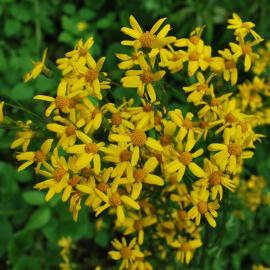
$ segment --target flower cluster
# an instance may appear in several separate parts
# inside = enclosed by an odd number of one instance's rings
[[[10,148],[22,147],[22,151],[15,156],[22,163],[19,167],[20,171],[34,164],[38,182],[34,187],[40,190],[46,190],[46,202],[58,194],[68,204],[75,221],[83,204],[98,216],[106,212],[115,217],[116,229],[123,233],[121,241],[115,239],[111,242],[115,250],[108,253],[113,260],[123,260],[119,269],[153,269],[147,259],[147,241],[152,243],[164,259],[171,252],[179,262],[189,264],[196,250],[203,245],[200,232],[200,224],[208,223],[212,227],[216,227],[219,209],[228,192],[235,192],[245,159],[252,158],[256,142],[263,136],[253,130],[266,116],[253,113],[264,106],[261,95],[269,96],[269,86],[264,80],[256,77],[252,81],[238,85],[238,93],[228,90],[237,84],[240,68],[244,65],[244,71],[248,71],[259,56],[253,48],[263,40],[255,31],[253,22],[244,22],[234,13],[233,18],[228,20],[228,28],[233,30],[235,39],[228,47],[215,53],[203,39],[204,27],[198,27],[186,38],[178,38],[169,35],[171,25],[165,23],[165,18],[158,20],[149,31],[144,31],[132,15],[129,19],[130,27],[124,27],[120,30],[130,39],[121,42],[130,50],[129,54],[116,54],[120,61],[118,68],[125,71],[121,80],[122,88],[134,88],[137,92],[133,99],[123,97],[122,104],[115,103],[109,94],[112,83],[103,69],[105,57],[95,60],[90,50],[94,43],[92,36],[84,42],[80,40],[72,51],[66,53],[64,57],[57,60],[57,66],[62,75],[55,96],[36,95],[33,99],[46,102],[45,116],[47,132],[40,148],[28,150],[30,143],[35,137],[35,131],[31,129],[31,121],[24,124]],[[26,77],[27,81],[46,71],[45,56]],[[181,96],[173,105],[169,105],[170,90]],[[180,83],[177,79],[179,74],[187,78]],[[136,236],[129,242],[125,239],[129,235]],[[172,82],[176,87],[171,86],[168,82]],[[186,94],[186,100],[181,99]]]

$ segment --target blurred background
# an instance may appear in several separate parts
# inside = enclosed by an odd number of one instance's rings
[[[270,34],[270,0],[241,0],[237,1],[225,0],[149,0],[145,1],[71,0],[48,0],[44,1],[30,0],[0,0],[0,23],[1,27],[0,38],[0,100],[15,101],[17,105],[33,109],[41,115],[43,108],[33,106],[32,97],[37,94],[47,94],[54,93],[59,79],[59,73],[55,72],[52,78],[41,77],[24,85],[22,76],[32,68],[31,60],[39,60],[44,49],[48,48],[47,66],[55,71],[55,60],[73,48],[76,41],[81,38],[86,39],[90,36],[95,37],[95,45],[91,50],[95,57],[107,56],[104,70],[116,81],[120,78],[121,73],[117,68],[118,59],[113,55],[118,52],[124,52],[119,42],[125,37],[120,31],[121,26],[128,25],[128,17],[132,13],[144,28],[150,28],[157,19],[166,16],[173,28],[171,33],[178,37],[185,37],[197,26],[207,25],[204,34],[205,42],[216,48],[223,48],[231,38],[231,32],[226,30],[226,22],[234,11],[244,18],[256,23],[256,31],[268,41]],[[56,198],[46,205],[44,201],[44,193],[33,190],[35,181],[32,169],[17,173],[14,152],[8,148],[15,135],[15,130],[0,130],[0,269],[13,269],[20,270],[57,269],[61,259],[57,242],[62,236],[71,236],[74,245],[73,258],[75,264],[80,265],[75,269],[94,269],[100,262],[105,269],[111,269],[107,260],[106,251],[112,237],[111,230],[113,225],[109,219],[95,221],[84,208],[80,213],[78,222],[74,223],[68,210],[68,206]],[[266,265],[270,265],[269,207],[261,206],[259,210],[248,213],[248,219],[244,221],[228,216],[228,221],[224,226],[220,243],[223,248],[212,250],[209,254],[206,269],[249,269],[253,263],[262,262]],[[264,149],[270,149],[267,140],[256,148],[256,164],[252,160],[250,166],[256,168],[256,172],[270,181],[270,158]],[[13,108],[10,112],[18,119],[25,121],[20,111]],[[28,119],[32,117],[26,114]]]

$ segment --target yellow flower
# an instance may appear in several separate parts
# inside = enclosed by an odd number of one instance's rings
[[[135,66],[138,65],[139,65],[138,58],[143,53],[135,49],[131,56],[130,56],[126,54],[119,54],[121,53],[116,54],[116,57],[122,61],[122,62],[118,64],[119,69],[130,69]]]
[[[183,264],[184,263],[189,264],[193,257],[196,249],[202,246],[202,243],[200,239],[191,239],[189,240],[183,237],[178,237],[175,241],[171,243],[171,245],[173,248],[177,248],[176,257],[176,259],[182,263]]]
[[[26,152],[16,155],[16,159],[19,161],[26,161],[26,162],[19,166],[18,171],[22,171],[23,170],[34,163],[37,163],[36,169],[37,171],[39,170],[41,165],[44,164],[46,164],[46,160],[50,151],[52,143],[53,143],[53,139],[48,139],[42,144],[41,149],[35,152]]]
[[[60,116],[56,116],[55,115],[54,120],[60,123],[51,123],[47,124],[47,129],[51,131],[56,133],[59,138],[58,143],[57,145],[63,147],[63,149],[67,149],[70,146],[74,145],[76,142],[77,138],[76,131],[77,129],[82,127],[85,123],[82,118],[76,122],[76,118],[75,114],[71,114],[69,119],[63,118]]]
[[[262,39],[260,35],[255,32],[252,28],[256,27],[255,26],[255,24],[251,22],[243,22],[241,18],[235,13],[233,13],[233,18],[229,19],[228,22],[229,25],[226,27],[229,29],[234,29],[235,31],[235,35],[241,35],[244,37],[249,33],[251,33],[255,40],[256,39]]]
[[[138,160],[135,151],[132,151],[127,143],[122,143],[118,145],[115,145],[111,144],[102,151],[106,154],[105,155],[103,159],[105,161],[111,162],[116,164],[116,165],[113,169],[111,176],[111,177],[115,178],[115,177],[119,178],[123,176],[125,174],[130,183],[131,181],[132,183],[133,175],[133,167],[137,164]]]
[[[3,111],[4,101],[1,101],[0,104],[0,124],[3,123],[4,119]]]
[[[102,212],[108,208],[113,208],[116,210],[117,220],[118,222],[123,223],[125,222],[125,214],[124,209],[128,207],[130,207],[136,210],[140,210],[140,205],[128,195],[122,195],[118,192],[116,184],[107,189],[105,193],[100,190],[96,188],[95,191],[96,193],[105,204],[102,205],[94,209],[96,213],[95,215],[97,216]]]
[[[12,143],[11,142],[10,148],[13,149],[17,148],[21,146],[22,146],[23,153],[24,152],[26,152],[30,143],[31,139],[35,136],[36,133],[32,130],[30,126],[31,126],[32,122],[31,120],[27,120],[26,123],[25,123],[21,121],[17,121],[17,124],[21,131],[16,132],[16,137]]]
[[[241,36],[239,36],[239,44],[238,44],[231,42],[229,44],[233,53],[234,53],[233,58],[234,56],[236,60],[237,59],[241,56],[245,57],[244,58],[244,65],[245,71],[248,71],[250,69],[252,62],[253,61],[259,57],[258,54],[253,52],[253,48],[252,47],[263,41],[262,39],[258,39],[251,42],[249,42],[245,43],[243,37]]]
[[[221,171],[225,171],[225,169],[230,173],[235,174],[241,171],[242,159],[247,159],[253,156],[253,151],[245,151],[245,149],[249,147],[249,138],[243,138],[241,128],[241,126],[237,126],[232,128],[226,128],[223,135],[224,139],[223,144],[219,143],[213,143],[208,146],[208,151],[219,151],[214,156],[213,154],[213,159],[218,166],[220,167]]]
[[[229,189],[229,190],[233,192],[235,190],[236,186],[233,180],[230,179],[228,175],[224,174],[216,165],[206,158],[204,161],[204,170],[206,173],[205,177],[195,182],[195,186],[196,185],[206,188],[210,187],[211,193],[211,197],[214,201],[217,197],[217,195],[219,195],[220,200],[222,200],[223,194],[223,187],[225,187]]]
[[[215,227],[216,227],[216,223],[215,219],[218,215],[217,211],[216,211],[220,206],[217,201],[209,202],[208,201],[209,195],[209,191],[205,189],[200,189],[195,191],[195,190],[191,192],[191,201],[193,205],[193,206],[188,212],[188,217],[195,220],[196,225],[199,225],[201,220],[201,216],[205,216],[210,226]]]
[[[230,81],[232,85],[235,85],[238,79],[238,74],[237,65],[237,57],[233,55],[229,49],[225,49],[224,51],[220,50],[218,52],[224,59],[224,66],[223,73],[223,77],[225,81]]]
[[[101,70],[105,61],[105,57],[101,57],[97,62],[93,59],[90,60],[90,58],[86,60],[86,65],[81,65],[81,63],[77,63],[76,66],[77,69],[79,74],[78,79],[73,83],[72,87],[72,91],[83,90],[81,89],[86,89],[89,94],[95,97],[100,100],[102,100],[101,90],[110,88],[109,83],[109,81],[102,80],[102,76],[105,77],[107,73],[101,72]]]
[[[85,21],[81,21],[77,23],[77,28],[79,32],[81,32],[87,29],[88,25]]]
[[[209,95],[213,93],[214,89],[213,88],[213,84],[209,85],[211,80],[212,79],[214,75],[213,74],[209,76],[207,80],[206,80],[201,72],[199,72],[196,74],[197,80],[198,82],[195,83],[190,86],[187,86],[183,87],[183,90],[188,93],[190,93],[188,96],[187,101],[196,104],[201,101],[204,95]]]
[[[155,90],[153,86],[153,83],[158,81],[162,79],[165,75],[165,71],[161,70],[156,72],[153,72],[150,66],[145,59],[143,55],[140,55],[138,59],[138,60],[141,70],[130,70],[126,72],[125,76],[121,80],[123,87],[128,88],[137,88],[137,94],[142,98],[145,93],[145,87],[148,95],[151,101],[152,102],[156,101],[156,94]]]
[[[124,235],[128,235],[133,233],[136,232],[138,233],[138,241],[139,245],[142,245],[144,241],[144,228],[151,226],[157,222],[157,218],[154,216],[148,216],[142,217],[134,213],[130,212],[123,225],[125,228]]]
[[[63,80],[62,80],[59,85],[57,89],[57,97],[55,98],[50,96],[40,95],[35,96],[34,99],[46,101],[51,103],[49,107],[46,109],[45,114],[46,117],[49,117],[54,110],[57,109],[61,112],[66,113],[70,113],[73,109],[74,111],[75,102],[74,98],[80,94],[81,94],[81,91],[76,91],[69,93],[68,92],[67,87],[67,83]]]
[[[39,76],[41,72],[46,71],[47,73],[47,69],[45,65],[45,62],[47,54],[47,48],[46,48],[43,53],[42,60],[37,62],[33,61],[32,62],[34,65],[34,67],[29,73],[25,74],[24,79],[24,81],[25,83],[32,79],[34,79]]]
[[[143,258],[144,254],[140,251],[138,246],[137,245],[137,239],[135,238],[132,239],[128,245],[126,239],[122,236],[121,242],[116,239],[115,239],[111,242],[116,251],[109,251],[108,253],[114,261],[115,260],[122,260],[122,262],[119,268],[120,270],[125,269],[131,269],[132,265],[139,259]]]
[[[80,170],[86,167],[93,161],[94,169],[95,173],[97,174],[100,172],[101,166],[100,156],[99,151],[103,150],[104,142],[94,143],[92,139],[84,133],[78,130],[76,132],[77,137],[84,143],[82,144],[74,145],[70,147],[67,149],[67,153],[73,154],[77,154],[78,156],[78,160],[76,161],[75,166],[78,170]]]
[[[134,41],[126,40],[122,41],[121,44],[123,45],[132,46],[137,49],[144,48],[156,49],[155,50],[155,51],[175,41],[175,37],[169,36],[168,38],[167,35],[171,28],[169,24],[166,24],[158,33],[158,31],[163,23],[166,19],[166,18],[159,19],[153,26],[150,31],[147,31],[143,32],[143,31],[138,23],[132,14],[129,18],[129,21],[132,28],[124,27],[121,28],[121,31],[125,34],[135,39]]]
[[[205,173],[197,164],[193,162],[193,159],[198,157],[202,155],[203,153],[203,149],[200,149],[193,153],[191,153],[192,150],[196,143],[196,141],[192,135],[189,135],[185,143],[180,142],[177,146],[177,151],[175,150],[174,156],[174,160],[168,163],[165,168],[170,174],[177,172],[177,180],[179,183],[182,179],[186,169],[188,167],[189,169],[192,173],[193,174],[198,177],[202,177],[206,174]]]

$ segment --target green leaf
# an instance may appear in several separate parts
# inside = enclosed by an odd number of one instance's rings
[[[8,19],[5,23],[4,27],[4,31],[5,33],[8,37],[15,36],[20,31],[21,27],[20,23],[17,20],[13,19]]]
[[[26,229],[29,230],[37,229],[42,227],[46,225],[49,221],[51,216],[51,212],[50,208],[46,207],[36,210],[33,214],[32,214],[26,225]]]
[[[30,85],[22,83],[19,83],[11,90],[10,97],[13,99],[17,101],[24,101],[28,100],[28,101],[32,100],[32,99],[34,95],[34,91],[32,87]]]
[[[74,14],[76,10],[75,6],[73,5],[74,4],[68,3],[64,5],[63,8],[64,12],[70,15]]]
[[[221,243],[224,246],[228,246],[232,244],[237,238],[240,232],[240,222],[238,218],[232,215],[231,215],[227,221],[225,227],[225,233],[222,238]]]
[[[105,230],[102,230],[98,232],[95,235],[95,242],[100,246],[104,248],[107,247],[109,242],[110,238],[109,232]]]
[[[45,197],[43,193],[39,191],[29,190],[30,191],[25,191],[22,195],[23,200],[27,203],[31,205],[43,205],[45,204],[45,200],[44,197]]]
[[[7,244],[12,237],[12,227],[7,218],[5,218],[1,217],[0,220],[0,254],[0,258],[3,255],[7,248]]]

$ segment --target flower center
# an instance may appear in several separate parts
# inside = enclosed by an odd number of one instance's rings
[[[99,75],[99,72],[94,69],[88,69],[88,70],[85,76],[86,81],[90,83],[97,79]]]
[[[110,198],[109,200],[110,204],[114,207],[120,206],[122,203],[120,195],[117,191],[116,193],[113,193]]]
[[[135,170],[133,175],[135,180],[135,182],[142,182],[146,175],[146,171],[145,173],[144,169],[139,169]]]
[[[218,106],[219,105],[219,101],[217,99],[213,98],[211,101],[211,106]]]
[[[237,119],[232,113],[228,113],[225,118],[226,122],[231,123],[233,123],[237,121]]]
[[[54,181],[55,179],[58,183],[66,173],[66,170],[62,167],[59,168],[53,171],[52,176],[53,174]]]
[[[39,150],[35,152],[34,161],[37,162],[43,162],[45,160],[45,156],[43,152],[40,150]]]
[[[242,23],[241,27],[244,28],[248,29],[249,31],[250,28],[248,24],[249,23],[243,22],[245,23]]]
[[[95,109],[91,114],[91,119],[94,120],[96,116],[100,113],[100,110],[99,109]]]
[[[73,176],[69,179],[68,184],[73,187],[75,186],[80,182],[81,178],[80,176],[76,175]]]
[[[83,177],[88,178],[89,177],[91,173],[91,169],[86,167],[87,168],[83,168],[80,172]]]
[[[194,35],[189,38],[189,39],[192,44],[197,45],[199,43],[200,39],[201,38],[195,35]]]
[[[129,259],[132,255],[132,250],[128,247],[122,247],[120,251],[121,256],[125,259]]]
[[[75,134],[76,128],[77,127],[75,127],[71,125],[67,127],[65,132],[67,136],[71,136]]]
[[[153,42],[155,38],[155,36],[148,31],[144,32],[146,33],[143,33],[139,39],[140,42],[142,47],[147,48],[151,48]]]
[[[208,87],[208,85],[206,84],[200,84],[196,86],[197,91],[200,92],[201,91],[205,91]]]
[[[241,128],[242,132],[247,132],[248,130],[248,125],[246,121],[243,121],[238,124],[242,127]]]
[[[118,126],[122,123],[122,119],[120,114],[119,113],[115,113],[113,114],[112,115],[112,119],[111,117],[112,123],[112,124]]]
[[[141,230],[143,227],[142,221],[140,220],[136,220],[135,219],[134,224],[133,226],[135,230]]]
[[[208,126],[208,122],[206,121],[200,121],[199,123],[199,127],[204,129],[205,128]]]
[[[146,104],[143,108],[145,112],[151,112],[153,108],[152,107],[150,104]]]
[[[182,251],[190,251],[191,249],[191,247],[189,243],[186,242],[182,244],[180,248]]]
[[[88,52],[86,48],[81,48],[79,51],[79,56],[81,57],[82,56],[86,56],[87,52]]]
[[[122,162],[126,161],[130,161],[132,156],[132,153],[128,150],[123,150],[120,154],[120,159]]]
[[[186,219],[187,215],[186,211],[182,210],[179,210],[177,214],[178,214],[179,219],[183,220]]]
[[[183,125],[185,128],[190,129],[193,127],[193,124],[191,120],[187,118],[183,120]]]
[[[250,54],[252,51],[252,47],[250,45],[246,44],[242,47],[243,54],[248,55],[246,54]]]
[[[186,166],[190,164],[192,161],[192,157],[191,153],[187,152],[180,152],[180,154],[179,159],[182,164]]]
[[[198,210],[200,214],[204,214],[208,212],[208,206],[206,202],[201,201],[201,203],[200,201],[197,205]]]
[[[142,82],[146,84],[151,83],[153,80],[153,73],[149,70],[144,70],[144,71],[141,75],[140,77]]]
[[[160,138],[160,142],[162,146],[168,145],[172,143],[172,137],[168,135],[162,135]]]
[[[97,145],[92,143],[89,143],[85,145],[85,149],[86,153],[91,154],[89,153],[96,154],[98,151],[98,147]]]
[[[104,182],[101,182],[97,185],[97,189],[103,192],[103,193],[107,193],[106,192],[109,186],[108,184]]]
[[[225,69],[234,69],[236,66],[235,62],[233,61],[226,61],[225,64]]]
[[[198,53],[195,51],[193,51],[189,53],[189,60],[192,61],[198,61],[199,57]]]
[[[219,185],[221,182],[221,178],[223,174],[221,171],[216,171],[212,173],[209,177],[209,181],[210,185],[215,186],[215,185]]]
[[[70,103],[68,98],[62,96],[58,96],[57,98],[56,96],[55,103],[57,108],[61,110],[62,110],[67,107],[69,107]]]
[[[146,134],[142,131],[135,131],[130,134],[130,135],[132,143],[136,146],[140,146],[140,147],[144,145],[147,139]]]
[[[236,143],[231,143],[230,145],[229,143],[228,149],[228,153],[231,155],[240,156],[242,152],[242,146]]]

